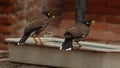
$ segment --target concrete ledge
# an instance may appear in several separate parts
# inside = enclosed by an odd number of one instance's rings
[[[62,44],[63,40],[64,39],[54,38],[42,38],[45,42],[47,44],[43,45],[38,44],[36,47],[34,44],[34,42],[32,38],[29,38],[26,42],[26,44],[21,46],[17,46],[16,44],[20,38],[8,38],[7,37],[6,42],[8,42],[8,45],[10,57],[10,61],[18,62],[23,63],[34,64],[41,65],[54,66],[59,67],[76,68],[119,68],[120,66],[120,58],[119,60],[120,54],[120,46],[114,45],[101,44],[97,43],[87,42],[81,42],[82,45],[83,43],[83,47],[80,49],[76,48],[78,47],[74,42],[74,45],[75,49],[71,51],[61,51],[59,50],[59,46]]]

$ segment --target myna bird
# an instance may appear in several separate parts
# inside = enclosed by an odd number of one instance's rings
[[[79,46],[80,48],[81,46],[82,45],[78,42],[84,40],[86,36],[87,36],[89,32],[89,27],[92,26],[90,25],[96,21],[90,20],[85,20],[87,21],[83,21],[79,23],[74,24],[74,25],[67,29],[65,33],[64,34],[65,39],[61,46],[60,45],[60,50],[66,50],[64,51],[73,49],[73,44],[72,46],[73,39]]]
[[[19,42],[18,41],[18,45],[21,45],[25,43],[25,42],[32,33],[33,40],[34,39],[35,40],[35,44],[37,44],[37,39],[36,41],[35,37],[38,37],[39,34],[45,29],[49,22],[50,18],[55,18],[55,16],[53,14],[46,10],[44,10],[40,13],[39,18],[34,19],[33,18],[31,22],[30,20],[30,22],[26,27],[24,31],[24,33]],[[39,39],[41,44],[44,44],[40,38],[39,36]]]

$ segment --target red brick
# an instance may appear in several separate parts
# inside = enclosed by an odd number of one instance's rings
[[[2,14],[6,14],[4,13],[8,14],[14,11],[14,6],[10,6],[8,7],[0,7],[0,13]]]
[[[63,11],[74,11],[75,10],[75,6],[73,5],[66,5],[64,6],[63,7]]]
[[[114,0],[116,1],[112,0],[106,0],[107,6],[108,7],[115,7],[120,8],[120,0]]]
[[[70,20],[74,20],[75,18],[75,13],[73,12],[63,12],[62,16],[63,14],[63,19]]]
[[[8,14],[16,10],[17,10],[17,1],[15,0],[0,0],[0,12],[1,14],[5,13]]]
[[[91,30],[95,30],[102,31],[109,31],[111,26],[107,23],[97,22],[91,26]]]
[[[89,19],[95,20],[97,22],[104,22],[105,18],[104,20],[104,15],[91,14],[86,14],[86,18]]]
[[[0,35],[0,42],[4,42],[4,36],[2,35]]]
[[[113,33],[118,34],[120,35],[120,25],[114,24],[116,25],[112,24],[111,23],[110,29]]]
[[[61,15],[62,12],[61,12],[63,9],[63,1],[61,0],[56,0],[58,1],[54,0],[45,0],[47,3],[46,7],[50,10],[54,11],[54,14],[59,15]]]
[[[87,0],[87,6],[105,6],[106,2],[105,0],[98,0],[100,1],[96,0]]]
[[[4,43],[0,43],[2,46],[0,46],[0,50],[8,50],[8,49],[7,45],[6,47]]]
[[[76,22],[73,20],[67,20],[63,19],[59,25],[59,28],[67,28],[74,24]]]
[[[58,36],[63,37],[63,35],[66,29],[75,23],[75,21],[73,20],[69,20],[63,19],[59,25],[57,30],[56,28],[57,34]],[[58,30],[59,30],[59,31],[58,32]]]
[[[107,42],[105,41],[108,41],[109,36],[108,38],[109,32],[105,31],[107,32],[101,31],[97,31],[99,30],[94,31],[96,30],[91,30],[88,36],[87,35],[87,39],[92,40],[103,41]]]
[[[75,0],[64,0],[63,10],[66,11],[74,11],[75,9]]]
[[[48,31],[52,32],[54,37],[59,37],[57,38],[63,37],[63,35],[65,31],[65,29],[63,28],[56,27],[48,26],[45,31],[47,30]]]
[[[98,2],[97,0],[91,0],[93,1],[89,0],[88,0],[87,9],[88,14],[89,13],[102,14],[106,14],[110,15],[108,14],[113,15],[120,15],[120,11],[119,13],[120,9],[120,4],[119,6],[120,2],[119,0],[115,1],[111,0],[104,1],[106,0],[102,0]]]
[[[99,41],[103,41],[107,43],[110,42],[120,42],[120,35],[112,33],[111,31],[97,31],[93,30],[95,31],[91,30],[87,38],[89,40]]]
[[[10,16],[2,16],[1,14],[0,19],[0,24],[6,25],[10,25],[14,23],[16,23],[16,18],[12,16],[8,15]]]
[[[62,7],[60,5],[64,4],[63,3],[63,1],[61,0],[56,0],[58,1],[54,0],[46,0],[49,4],[48,8],[49,7],[51,6],[56,7]]]
[[[108,42],[120,42],[120,34],[111,33],[111,37],[110,35],[109,37],[108,40],[109,38]]]
[[[120,15],[120,11],[119,13],[120,9],[120,8],[113,8],[107,7],[106,10],[106,14],[109,15]]]
[[[120,24],[120,16],[110,15],[108,16],[106,16],[106,22],[112,23],[113,24]]]
[[[90,14],[96,14],[100,15],[103,14],[101,15],[106,14],[106,7],[102,6],[87,6],[87,13]]]
[[[75,0],[65,0],[64,2],[67,4],[75,4]]]
[[[100,31],[110,31],[116,34],[120,34],[120,25],[107,23],[100,23],[96,22],[95,24],[91,26],[91,30],[93,30],[97,31],[95,30]]]
[[[0,3],[7,3],[12,4],[16,2],[16,0],[0,0]]]
[[[10,27],[11,26],[0,26],[0,33],[3,34],[8,34],[12,33],[15,29]]]

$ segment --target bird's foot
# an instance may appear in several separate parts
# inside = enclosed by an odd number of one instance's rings
[[[35,34],[33,34],[32,37],[35,43],[33,44],[38,45],[38,41],[36,39]]]
[[[42,41],[42,42],[39,43],[42,45],[44,45],[46,43]]]
[[[43,45],[46,43],[44,42],[42,42],[44,41],[39,38],[40,44]]]
[[[79,45],[79,50],[82,46],[83,45]]]
[[[34,41],[36,42],[33,44],[38,45],[38,41]]]
[[[81,46],[83,45],[79,44],[79,48],[83,47]]]
[[[79,43],[79,42],[75,42],[78,44],[79,50],[82,46],[83,45]]]

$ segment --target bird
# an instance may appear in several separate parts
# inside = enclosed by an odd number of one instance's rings
[[[44,31],[50,20],[50,18],[55,18],[55,15],[47,10],[43,10],[40,14],[36,15],[38,17],[34,17],[31,19],[29,25],[28,23],[26,27],[25,27],[23,35],[17,44],[18,45],[23,45],[30,35],[32,34],[32,36],[35,42],[35,44],[36,46],[38,42],[37,41],[35,38],[36,37],[38,37],[41,32]],[[40,38],[39,36],[40,43],[43,44],[45,43],[40,39]]]
[[[60,50],[65,50],[66,51],[74,49],[73,48],[73,44],[72,46],[73,40],[78,44],[79,47],[83,46],[78,42],[81,41],[85,40],[85,39],[89,32],[89,27],[94,23],[96,22],[93,20],[84,20],[86,21],[82,21],[78,23],[76,23],[70,27],[65,31],[64,36],[65,40],[64,41],[60,47]]]

